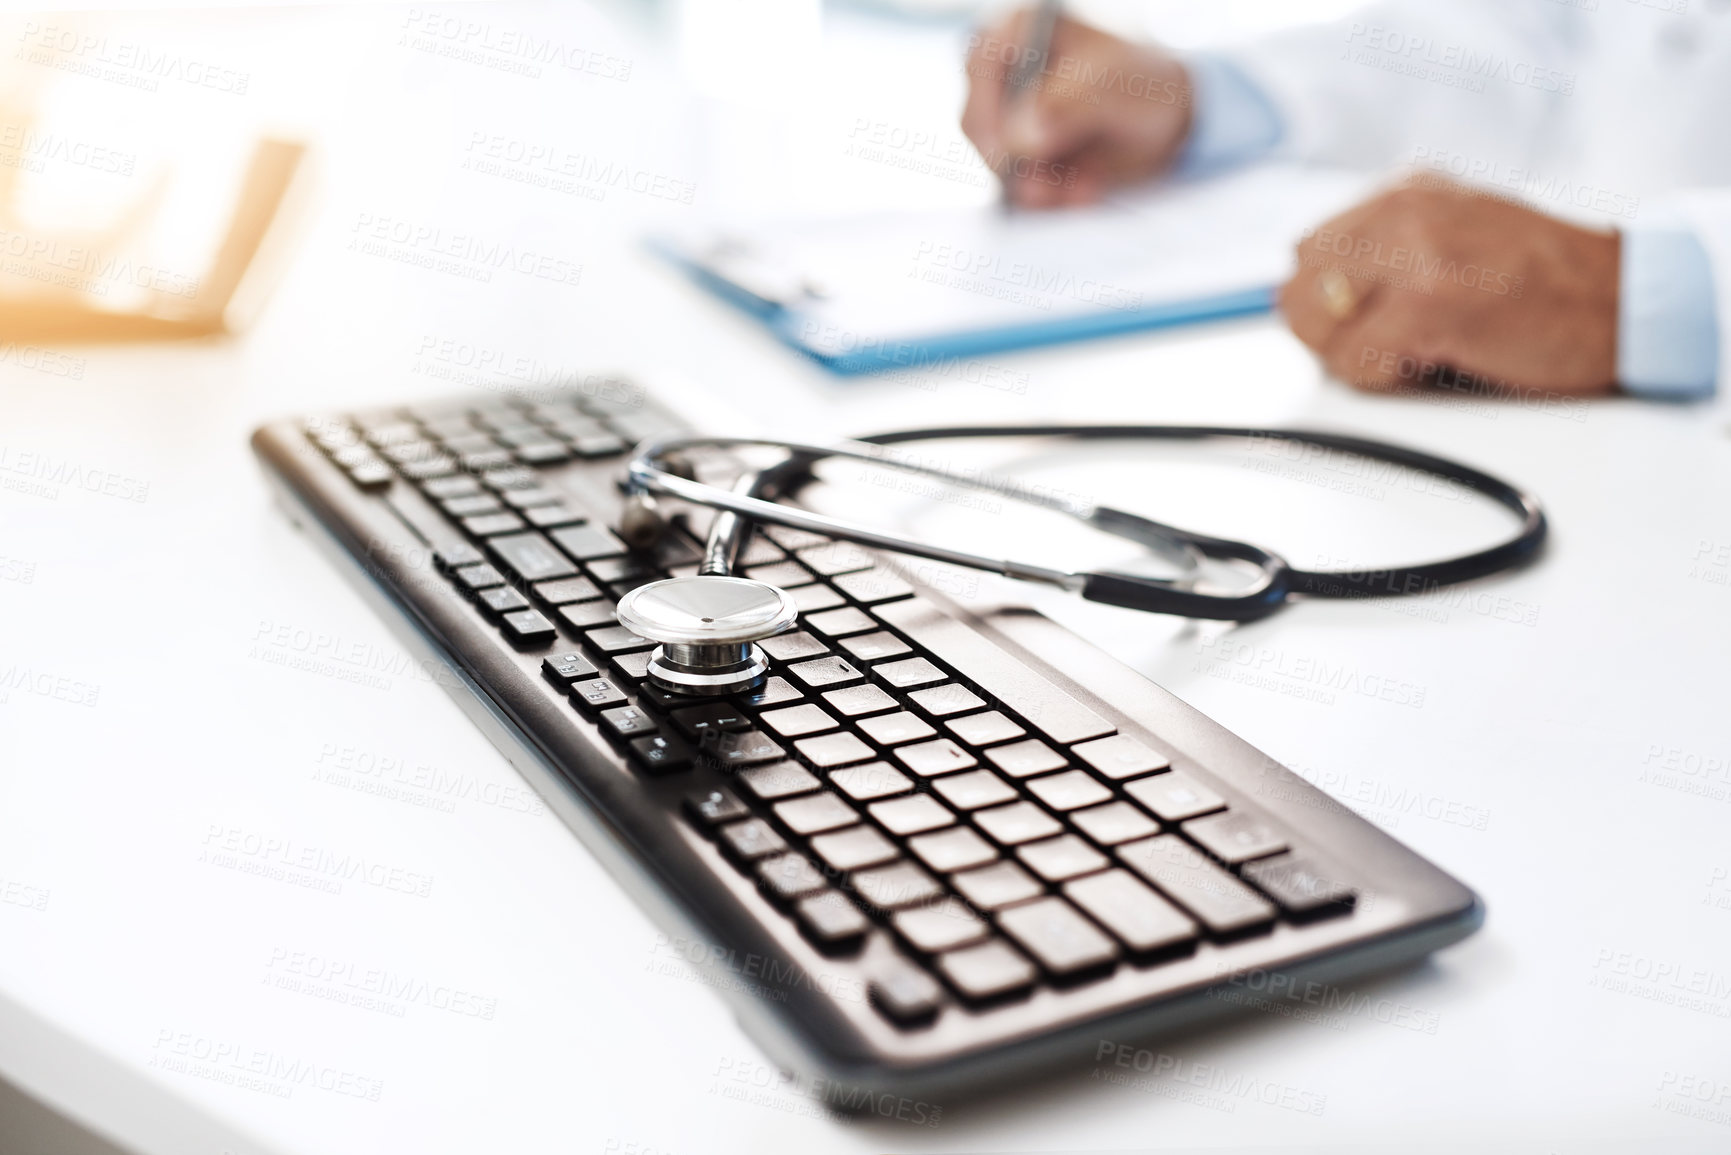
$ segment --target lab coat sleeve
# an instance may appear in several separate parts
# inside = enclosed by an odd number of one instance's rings
[[[1222,53],[1265,95],[1278,112],[1283,131],[1276,154],[1295,160],[1370,169],[1423,160],[1437,150],[1485,161],[1523,152],[1550,124],[1565,119],[1588,35],[1564,4],[1498,0],[1451,0],[1446,4],[1397,0],[1358,10],[1342,20],[1293,29],[1229,48]]]
[[[1678,194],[1672,201],[1675,219],[1686,222],[1704,250],[1711,288],[1716,337],[1714,356],[1719,395],[1730,403],[1731,401],[1731,341],[1726,338],[1731,332],[1731,189],[1717,188],[1709,190],[1694,190]]]
[[[1618,301],[1617,380],[1626,392],[1646,397],[1674,400],[1695,400],[1713,394],[1719,372],[1719,292],[1715,291],[1713,262],[1699,232],[1684,225],[1644,224],[1622,230]]]

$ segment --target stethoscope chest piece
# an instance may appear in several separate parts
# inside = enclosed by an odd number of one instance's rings
[[[619,623],[639,636],[660,643],[652,653],[647,673],[653,683],[672,692],[700,696],[741,692],[760,684],[768,670],[767,658],[756,642],[789,629],[797,619],[797,608],[788,594],[773,586],[748,579],[711,574],[656,581],[631,590],[619,601],[616,612]]]

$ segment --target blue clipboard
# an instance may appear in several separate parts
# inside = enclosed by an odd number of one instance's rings
[[[823,324],[812,312],[726,273],[664,238],[651,238],[648,248],[684,271],[695,282],[760,321],[785,344],[840,376],[862,375],[1112,335],[1266,313],[1274,308],[1278,284],[1268,284],[1187,299],[1163,301],[1134,309],[1083,313],[1047,320],[915,336],[897,335],[862,336],[847,349],[828,349],[808,339],[814,325]]]
[[[898,370],[1019,349],[1267,312],[1294,262],[1294,244],[1303,232],[1359,198],[1367,185],[1364,175],[1268,164],[1207,181],[1170,182],[1082,209],[1007,213],[988,206],[783,221],[654,237],[649,247],[714,293],[761,321],[779,340],[840,375]]]

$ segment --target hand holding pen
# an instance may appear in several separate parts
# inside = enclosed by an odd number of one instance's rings
[[[1132,44],[1063,15],[1056,0],[1045,0],[1036,7],[1017,11],[971,38],[967,66],[969,89],[961,127],[1002,181],[1007,202],[1019,207],[1040,208],[1091,203],[1113,188],[1158,175],[1173,163],[1191,126],[1191,89],[1187,73],[1177,58],[1156,46]]]

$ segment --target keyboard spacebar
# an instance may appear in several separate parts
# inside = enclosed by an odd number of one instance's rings
[[[1069,744],[1112,734],[1115,727],[1029,667],[923,599],[915,598],[874,606],[872,612],[1003,703],[1060,744]]]

